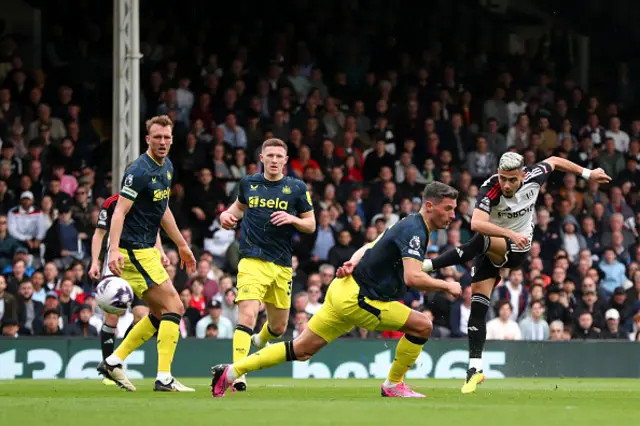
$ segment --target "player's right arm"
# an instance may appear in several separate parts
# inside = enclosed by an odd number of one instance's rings
[[[462,292],[461,285],[457,282],[450,282],[433,278],[422,270],[423,265],[422,261],[412,257],[403,257],[404,278],[405,284],[420,291],[442,291],[450,294],[455,297],[459,297]]]
[[[337,269],[336,274],[336,278],[343,278],[349,275],[351,275],[369,247],[371,243],[370,243],[363,246],[354,253],[350,259]]]
[[[242,203],[237,199],[227,210],[221,213],[220,218],[220,223],[223,229],[229,230],[233,228],[242,217],[246,208],[246,205]]]
[[[246,177],[241,179],[238,188],[238,198],[227,210],[221,213],[220,218],[220,223],[223,229],[229,230],[236,226],[237,222],[242,219],[247,203],[245,192],[245,187],[248,183]]]
[[[96,228],[92,238],[91,249],[91,264],[90,269],[88,274],[91,279],[96,280],[100,278],[100,270],[101,266],[99,257],[105,235],[106,235],[106,229],[100,228]]]

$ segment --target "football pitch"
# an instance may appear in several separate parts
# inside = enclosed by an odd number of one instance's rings
[[[525,426],[578,425],[616,425],[637,424],[640,413],[640,380],[624,379],[523,379],[488,380],[480,386],[477,394],[460,395],[461,380],[418,380],[411,382],[419,392],[427,394],[427,399],[393,399],[380,397],[380,380],[304,380],[249,378],[247,393],[228,393],[224,398],[213,399],[209,391],[209,381],[203,378],[181,379],[184,384],[196,388],[196,394],[152,393],[153,380],[136,380],[137,393],[128,393],[94,380],[26,380],[0,381],[0,425],[23,426],[48,425],[78,426],[155,425],[195,426],[240,425],[457,425]]]

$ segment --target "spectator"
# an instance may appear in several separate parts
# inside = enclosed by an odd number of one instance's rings
[[[232,288],[227,288],[224,292],[224,297],[222,303],[222,317],[227,318],[231,323],[233,328],[237,327],[238,319],[238,307],[235,302],[237,295],[237,291],[235,287],[230,287]]]
[[[8,231],[11,236],[22,243],[33,253],[40,250],[40,243],[44,238],[47,230],[43,216],[41,212],[33,206],[34,195],[29,191],[24,191],[20,197],[20,205],[11,209],[8,214]]]
[[[195,326],[201,318],[201,314],[199,310],[195,308],[191,307],[191,298],[192,294],[190,288],[184,288],[180,293],[180,298],[182,302],[185,312],[183,315],[181,323],[181,328],[183,328],[188,336],[195,336]]]
[[[616,254],[613,248],[609,247],[604,250],[604,257],[598,266],[604,272],[604,277],[601,283],[601,287],[605,292],[607,296],[611,296],[616,288],[623,285],[626,279],[626,269],[624,265],[616,259]]]
[[[97,329],[89,323],[92,316],[92,307],[86,304],[78,306],[78,316],[75,322],[69,325],[65,330],[68,336],[83,337],[97,337],[98,333]]]
[[[4,277],[0,275],[0,320],[7,319],[17,319],[17,304],[15,296],[6,291],[7,289],[7,283]]]
[[[206,337],[206,331],[209,324],[216,324],[218,328],[218,334],[217,338],[224,339],[231,339],[233,336],[233,331],[234,329],[230,320],[221,316],[222,310],[222,303],[214,299],[209,306],[208,315],[199,320],[196,326],[196,338],[202,339]]]
[[[39,335],[44,336],[62,336],[64,335],[63,331],[60,327],[59,323],[60,319],[60,315],[57,310],[52,309],[45,311],[43,316],[44,320],[44,326],[39,334]]]
[[[543,319],[544,309],[544,304],[540,301],[532,301],[530,305],[530,315],[520,320],[519,324],[522,336],[522,340],[537,341],[548,340],[550,335],[550,329],[548,323]]]
[[[564,337],[564,324],[559,320],[554,320],[549,326],[549,339],[552,341],[561,341],[565,340]]]
[[[196,278],[192,280],[190,285],[191,295],[189,306],[195,309],[199,312],[200,316],[204,315],[207,304],[207,302],[203,294],[203,284],[200,278],[196,277]]]
[[[513,309],[511,307],[511,303],[507,300],[501,300],[496,307],[497,317],[487,322],[487,340],[521,340],[521,333],[517,323],[511,319]]]
[[[47,232],[44,239],[44,244],[46,248],[44,257],[47,262],[55,262],[58,267],[62,269],[66,269],[72,264],[74,260],[82,259],[84,255],[79,231],[72,216],[70,205],[65,204],[61,206],[59,211],[60,215],[53,223]]]
[[[467,327],[470,314],[472,293],[471,285],[463,288],[463,290],[461,299],[455,303],[451,309],[451,326],[450,328],[452,337],[467,337]]]
[[[322,303],[320,301],[323,295],[322,294],[321,287],[318,285],[312,285],[307,288],[308,302],[305,308],[305,312],[312,316],[322,307]]]
[[[477,137],[476,150],[468,154],[466,164],[469,171],[475,183],[478,184],[482,183],[485,179],[497,169],[497,158],[492,152],[488,152],[487,140],[483,137]]]
[[[524,279],[522,271],[519,269],[511,269],[509,272],[509,279],[504,284],[495,289],[493,296],[495,302],[500,303],[500,301],[505,300],[510,301],[511,313],[510,319],[514,321],[519,321],[523,316],[529,304],[530,295],[524,287],[523,283]]]
[[[217,324],[215,323],[211,323],[207,325],[205,338],[208,339],[215,339],[219,338],[219,329]]]
[[[34,291],[33,284],[29,281],[24,281],[20,284],[19,291],[19,296],[17,300],[17,317],[21,331],[21,334],[28,335],[34,335],[34,326],[38,319],[41,318],[44,311],[44,304],[38,301],[33,300]]]
[[[349,230],[344,229],[338,233],[338,241],[329,251],[328,260],[330,264],[336,268],[340,267],[343,264],[350,259],[357,249],[351,243],[352,238]]]
[[[1,336],[8,338],[15,338],[19,337],[19,325],[17,320],[11,318],[7,318],[3,320],[0,320],[0,324],[2,325]]]
[[[61,281],[59,290],[59,294],[58,298],[62,316],[63,320],[67,325],[73,322],[74,315],[76,315],[79,304],[72,298],[73,286],[73,280],[66,278]]]
[[[576,326],[572,335],[572,339],[596,339],[600,338],[600,329],[593,327],[593,321],[592,314],[587,311],[583,311],[578,318],[578,322]]]
[[[619,312],[615,309],[611,308],[605,314],[606,324],[606,328],[602,332],[600,336],[601,339],[620,340],[629,340],[629,336],[627,332],[620,328],[620,316]]]
[[[0,215],[0,271],[4,271],[5,268],[10,265],[18,248],[22,247],[19,241],[13,237],[8,232],[8,219],[6,215]]]

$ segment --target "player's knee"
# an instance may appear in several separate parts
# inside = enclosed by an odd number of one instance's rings
[[[244,309],[239,311],[238,318],[238,323],[246,326],[252,329],[255,325],[257,320],[257,314],[250,309]]]
[[[147,316],[149,315],[149,310],[147,307],[143,306],[137,306],[132,309],[132,311],[134,318],[134,322],[137,323]]]
[[[432,322],[426,315],[422,315],[421,319],[417,325],[416,331],[417,333],[417,337],[424,339],[428,339],[431,335],[433,330],[433,326]]]
[[[286,319],[283,321],[272,321],[274,322],[269,321],[269,325],[268,326],[271,333],[275,336],[282,336],[286,331],[287,325],[287,321]]]
[[[183,316],[185,312],[185,309],[183,304],[178,299],[178,303],[175,306],[175,307],[173,311],[181,316]]]

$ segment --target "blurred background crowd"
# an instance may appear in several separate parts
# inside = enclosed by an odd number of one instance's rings
[[[391,1],[249,1],[226,4],[193,0],[188,7],[165,1],[141,1],[141,120],[167,113],[175,123],[171,157],[176,171],[169,205],[199,261],[193,277],[180,270],[176,250],[165,247],[173,263],[167,268],[187,309],[181,329],[184,337],[231,338],[237,319],[234,282],[239,259],[238,232],[220,229],[219,213],[235,199],[237,183],[243,176],[260,172],[259,149],[264,138],[277,137],[289,143],[289,162],[284,173],[304,179],[312,193],[318,225],[314,235],[295,235],[293,294],[288,336],[296,336],[319,308],[336,269],[362,245],[375,239],[385,228],[419,209],[423,185],[438,179],[460,190],[457,215],[449,230],[433,233],[427,256],[455,247],[471,238],[470,221],[480,184],[496,171],[499,155],[510,150],[522,153],[529,165],[555,154],[589,168],[602,167],[614,180],[608,187],[587,183],[582,178],[555,172],[543,188],[538,203],[533,247],[523,270],[504,271],[502,283],[495,291],[487,338],[517,340],[640,339],[640,214],[638,199],[640,143],[639,77],[628,52],[594,48],[588,90],[579,84],[575,48],[565,30],[553,28],[532,40],[515,39],[505,20],[470,1],[431,2],[417,10],[399,8]],[[9,33],[0,37],[0,317],[4,336],[53,335],[92,336],[100,329],[102,313],[96,307],[87,273],[89,245],[102,203],[120,183],[111,177],[112,25],[110,2],[64,0],[65,7],[43,5],[42,67],[28,67],[23,40]],[[461,282],[466,289],[458,301],[439,293],[409,292],[403,302],[434,317],[434,337],[464,338],[471,305],[470,264],[438,271],[436,275]],[[355,329],[350,338],[398,338],[398,333],[379,334]],[[126,328],[130,315],[121,320],[120,335]],[[604,41],[616,46],[615,34]]]

